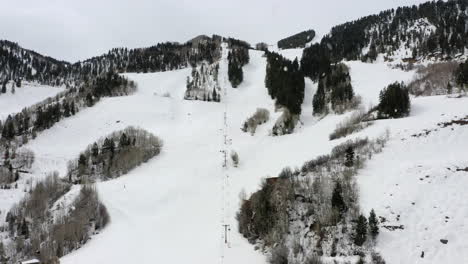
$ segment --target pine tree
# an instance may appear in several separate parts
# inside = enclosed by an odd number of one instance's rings
[[[453,88],[450,82],[448,82],[447,85],[446,90],[447,88],[447,94],[452,94],[452,90]]]
[[[319,81],[317,92],[315,94],[313,98],[313,113],[316,115],[323,114],[325,109],[326,104],[325,103],[325,95],[324,86],[322,81]]]
[[[125,133],[122,133],[119,141],[119,148],[124,148],[130,145],[130,140]]]
[[[24,217],[23,220],[23,221],[21,225],[21,235],[25,237],[25,239],[29,238],[29,230],[28,225]]]
[[[365,264],[364,258],[363,257],[359,257],[359,259],[357,263],[355,264]]]
[[[98,156],[99,152],[99,147],[97,143],[95,142],[92,147],[91,152],[93,157],[96,158]]]
[[[354,163],[355,154],[353,149],[352,146],[350,146],[346,149],[345,158],[345,166],[347,167],[351,167],[355,164]]]
[[[361,215],[360,215],[357,220],[354,236],[354,242],[357,246],[361,246],[365,243],[367,236],[367,220],[365,216]]]
[[[5,94],[7,90],[6,86],[7,82],[5,80],[2,85],[1,93],[4,93]]]
[[[396,83],[391,84],[380,92],[378,110],[378,114],[379,118],[398,118],[403,117],[408,115],[410,111],[410,101],[408,91],[404,84]]]
[[[75,108],[75,104],[73,100],[70,105],[70,109],[71,115],[75,115],[76,112]]]
[[[369,232],[373,239],[377,238],[376,237],[379,233],[379,222],[376,216],[374,209],[372,209],[369,216]]]
[[[218,96],[216,90],[216,88],[213,88],[212,96],[213,100],[213,101],[218,102]]]
[[[332,208],[337,209],[340,214],[341,215],[348,210],[345,203],[343,199],[342,192],[342,188],[340,183],[338,182],[337,181],[335,187],[333,191],[331,203],[332,203]]]
[[[6,263],[7,258],[6,258],[4,246],[3,241],[0,241],[0,263]]]
[[[69,102],[64,101],[63,104],[62,109],[63,107],[63,114],[65,117],[69,117],[71,115],[70,112],[70,107],[68,103]]]

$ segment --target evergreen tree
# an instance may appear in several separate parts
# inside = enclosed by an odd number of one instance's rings
[[[373,239],[377,238],[376,237],[379,233],[379,222],[376,216],[374,209],[372,209],[369,216],[369,232]]]
[[[345,203],[343,199],[342,192],[342,188],[340,183],[338,182],[336,182],[336,184],[332,194],[332,198],[331,202],[332,204],[332,208],[337,209],[340,214],[341,215],[348,210]]]
[[[228,75],[229,81],[230,81],[233,88],[237,88],[240,83],[242,83],[243,79],[243,72],[242,67],[246,64],[248,63],[249,59],[248,50],[243,48],[238,47],[231,50],[228,54]]]
[[[86,96],[86,103],[88,107],[89,107],[93,106],[94,102],[94,101],[93,97],[91,93],[88,93]]]
[[[65,117],[69,117],[71,115],[70,111],[70,107],[68,103],[69,102],[64,101],[63,104],[62,109],[63,107],[63,114]]]
[[[398,118],[403,117],[408,115],[410,111],[410,101],[409,97],[408,90],[403,84],[396,82],[383,89],[380,93],[379,99],[380,101],[378,107],[378,114],[379,118]]]
[[[4,93],[5,94],[7,90],[6,86],[7,82],[5,80],[2,85],[1,93]]]
[[[447,85],[446,90],[447,88],[447,94],[452,94],[452,88],[453,88],[450,82],[448,82]]]
[[[11,115],[8,115],[8,116],[3,127],[2,134],[2,138],[9,140],[13,139],[14,138],[16,134],[16,130],[14,122],[14,120]]]
[[[213,101],[218,102],[219,102],[218,97],[216,90],[216,88],[214,88],[212,94]]]
[[[87,159],[85,155],[84,154],[80,154],[79,158],[78,163],[80,166],[85,166],[83,167],[87,166]]]
[[[319,81],[318,87],[316,92],[313,98],[313,112],[315,115],[322,114],[325,112],[326,103],[325,102],[325,94],[323,82]]]
[[[5,263],[7,259],[6,258],[4,246],[3,241],[0,241],[0,263]]]
[[[92,147],[92,149],[91,153],[94,158],[96,158],[98,156],[99,152],[99,147],[97,143],[95,142]]]
[[[355,264],[365,264],[364,258],[363,257],[359,257],[359,259],[357,263]]]
[[[19,172],[17,169],[15,172],[15,177],[14,181],[16,182],[19,180],[20,174],[19,176]]]
[[[354,238],[354,242],[357,246],[361,246],[365,243],[367,236],[367,220],[365,216],[361,215],[360,215],[357,220],[355,228]]]
[[[468,85],[468,60],[463,63],[461,63],[455,72],[456,81],[458,85],[459,85],[461,90],[464,90],[465,86]]]
[[[301,107],[304,97],[304,77],[299,68],[299,64],[297,60],[291,61],[276,53],[271,52],[267,52],[267,66],[266,71],[265,84],[272,99],[276,99],[276,105],[287,108],[291,114],[296,115],[301,114]]]
[[[346,149],[345,158],[345,166],[347,167],[351,167],[355,164],[354,163],[355,154],[352,146],[350,146]]]
[[[119,141],[119,148],[125,148],[131,144],[130,140],[125,133],[122,133],[122,134]]]
[[[25,219],[24,217],[21,225],[21,235],[25,237],[25,239],[29,238],[29,228],[27,223]]]
[[[71,115],[75,115],[76,112],[75,108],[75,104],[73,100],[70,105],[70,111]]]

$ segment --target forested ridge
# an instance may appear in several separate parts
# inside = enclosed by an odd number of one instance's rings
[[[436,57],[440,59],[450,59],[458,56],[463,53],[468,44],[468,34],[466,30],[466,24],[468,16],[467,6],[468,0],[451,0],[446,2],[442,1],[427,2],[416,6],[401,7],[380,12],[379,14],[367,16],[354,21],[335,26],[328,35],[324,36],[320,43],[315,44],[304,50],[301,62],[302,69],[307,76],[316,80],[321,73],[329,71],[329,62],[338,62],[342,60],[356,60],[371,61],[375,60],[378,54],[384,54],[389,60],[399,50],[404,50],[403,55],[407,61],[416,60],[430,56]]]
[[[207,61],[210,63],[220,58],[220,45],[222,37],[216,35],[211,38],[206,38],[191,42],[187,42],[182,44],[173,42],[160,43],[150,47],[130,49],[126,48],[114,48],[105,54],[91,58],[81,62],[77,62],[72,64],[64,61],[59,61],[52,58],[41,55],[33,51],[27,50],[12,42],[4,40],[0,41],[0,78],[2,81],[9,80],[20,80],[35,81],[43,84],[56,85],[64,85],[71,86],[78,85],[88,80],[110,72],[153,72],[173,70],[196,65],[202,61]]]

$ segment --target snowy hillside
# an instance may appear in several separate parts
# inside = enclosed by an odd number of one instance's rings
[[[47,171],[57,170],[64,175],[68,161],[75,158],[86,146],[103,136],[130,125],[141,127],[163,139],[165,146],[161,154],[123,177],[97,184],[99,195],[109,210],[111,224],[79,250],[62,258],[62,263],[216,263],[266,263],[265,255],[257,250],[238,234],[235,215],[239,207],[239,194],[243,189],[248,193],[255,191],[264,177],[275,176],[286,166],[299,167],[306,161],[329,152],[335,146],[347,139],[329,141],[328,137],[338,123],[351,114],[329,115],[320,120],[312,115],[312,97],[317,85],[307,79],[300,126],[293,134],[280,137],[269,137],[270,130],[279,114],[274,112],[274,103],[270,98],[264,85],[266,62],[262,52],[250,50],[250,63],[244,66],[244,82],[234,90],[227,80],[227,49],[220,63],[219,75],[222,97],[220,104],[183,100],[186,87],[186,77],[192,73],[190,69],[158,73],[125,74],[139,85],[135,95],[102,99],[99,103],[45,131],[27,145],[37,156],[32,170],[35,176],[44,175]],[[374,138],[390,130],[390,140],[383,153],[375,156],[358,176],[362,210],[367,213],[371,208],[389,221],[381,225],[403,225],[405,229],[392,231],[382,228],[377,247],[388,263],[415,263],[420,259],[421,251],[425,252],[424,263],[435,263],[449,258],[467,260],[468,256],[460,249],[468,246],[462,238],[468,233],[462,222],[467,214],[463,189],[465,172],[455,170],[468,166],[463,158],[468,146],[463,140],[468,134],[468,127],[455,125],[441,128],[436,124],[467,116],[467,99],[440,96],[414,99],[410,117],[397,120],[384,120],[348,138],[368,137]],[[378,94],[383,87],[392,82],[411,80],[413,73],[389,68],[383,63],[365,64],[361,62],[349,62],[355,92],[363,97],[365,106],[377,104]],[[242,123],[259,107],[267,109],[273,114],[269,122],[258,127],[255,136],[240,131]],[[240,162],[237,168],[229,161],[227,168],[223,168],[223,151],[231,153],[232,149],[239,154]],[[295,57],[301,54],[300,50],[281,51],[286,57]],[[228,245],[224,244],[224,224],[229,224]],[[420,137],[410,136],[434,128],[439,130]],[[2,211],[7,210],[12,201],[2,205]],[[1,115],[16,110],[4,108]],[[441,244],[440,239],[449,239],[448,244]],[[229,141],[225,146],[225,133]]]
[[[4,94],[0,94],[0,120],[4,120],[10,114],[16,113],[20,112],[23,108],[30,106],[36,103],[40,102],[49,97],[52,97],[64,90],[64,87],[56,87],[44,85],[33,83],[23,82],[21,87],[19,88],[15,86],[14,89],[14,93],[11,92],[12,81],[6,85],[8,91]]]

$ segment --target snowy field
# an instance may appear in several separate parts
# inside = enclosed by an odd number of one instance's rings
[[[231,88],[227,80],[226,50],[220,65],[220,80],[224,91],[221,103],[183,100],[186,78],[190,73],[190,69],[159,73],[139,74],[126,74],[138,84],[137,94],[125,97],[105,98],[96,105],[62,121],[41,134],[26,146],[37,154],[33,170],[36,177],[57,169],[64,176],[67,161],[74,158],[89,144],[101,137],[130,125],[142,127],[164,140],[163,150],[160,155],[121,178],[98,184],[98,191],[111,216],[111,224],[80,249],[62,258],[61,263],[67,264],[96,263],[172,263],[176,264],[199,263],[266,263],[266,258],[238,234],[235,216],[239,202],[238,194],[243,190],[249,193],[255,191],[264,177],[275,176],[286,166],[297,167],[316,156],[329,153],[333,147],[350,138],[381,136],[388,128],[391,138],[383,153],[376,155],[358,176],[362,209],[366,215],[372,207],[387,220],[389,225],[404,225],[404,230],[388,231],[382,228],[377,247],[389,263],[456,263],[468,262],[468,241],[464,240],[468,233],[464,220],[468,215],[468,195],[463,189],[468,183],[467,172],[454,172],[454,166],[468,167],[467,148],[468,126],[443,128],[425,137],[416,138],[410,136],[425,129],[437,128],[437,123],[468,115],[468,99],[451,99],[443,96],[413,99],[411,117],[397,120],[379,121],[372,126],[345,139],[329,141],[328,137],[338,123],[351,114],[328,116],[320,120],[312,116],[312,98],[316,85],[307,79],[301,124],[294,134],[280,137],[269,137],[269,131],[280,113],[273,113],[274,105],[267,93],[264,83],[266,61],[261,52],[251,51],[249,64],[244,67],[244,82],[236,89]],[[413,74],[391,69],[382,63],[370,64],[349,62],[355,92],[363,97],[365,104],[376,104],[380,90],[391,82],[411,79]],[[268,108],[272,114],[271,120],[258,128],[254,137],[240,130],[241,124],[259,107]],[[222,150],[234,150],[239,154],[240,165],[235,169],[230,162],[227,168],[222,168],[223,158]],[[229,245],[224,244],[224,229],[222,224],[230,224]],[[230,145],[224,146],[224,130],[228,135]],[[284,56],[294,56],[300,52],[292,50]],[[439,239],[449,239],[448,245],[440,243]],[[421,251],[425,251],[425,259],[420,259]],[[227,112],[227,127],[223,121]],[[5,202],[2,210],[8,209]],[[2,108],[1,114],[8,112]]]
[[[6,119],[9,114],[20,112],[24,108],[35,104],[49,97],[55,96],[55,95],[64,90],[64,87],[55,87],[24,82],[20,88],[15,87],[15,92],[13,95],[11,92],[11,82],[7,84],[7,91],[5,94],[1,93],[0,96],[0,120]]]

